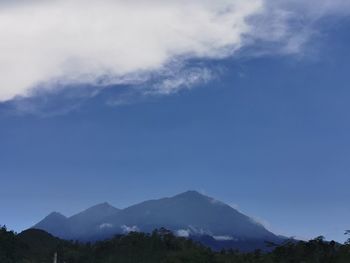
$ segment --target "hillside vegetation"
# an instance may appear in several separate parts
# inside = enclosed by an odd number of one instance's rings
[[[40,263],[53,262],[54,253],[58,254],[58,263],[172,263],[247,263],[299,263],[303,262],[308,263],[350,263],[350,245],[324,241],[322,237],[317,238],[308,242],[288,242],[281,246],[276,247],[269,253],[262,253],[258,251],[250,253],[242,253],[232,250],[226,250],[215,252],[193,241],[183,238],[175,237],[171,232],[164,229],[154,231],[150,234],[138,233],[134,232],[123,236],[116,236],[109,240],[93,243],[81,243],[61,240],[41,230],[31,229],[18,234],[1,227],[0,232],[0,263]]]

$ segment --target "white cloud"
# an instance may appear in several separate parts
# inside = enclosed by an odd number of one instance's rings
[[[203,229],[204,228],[198,228],[194,226],[190,225],[188,226],[189,228],[189,230],[191,234],[198,235],[212,235],[211,231]]]
[[[250,218],[253,223],[258,224],[266,228],[271,230],[271,226],[270,222],[266,220],[259,217],[252,217]],[[274,232],[276,231],[272,231],[270,232]]]
[[[218,241],[229,241],[236,240],[234,237],[230,236],[213,236],[214,239]]]
[[[136,226],[132,226],[122,225],[121,228],[124,233],[134,232],[138,232],[140,231],[138,227]]]
[[[313,36],[318,34],[322,29],[318,28],[317,24],[319,20],[325,17],[334,15],[339,16],[350,14],[350,2],[346,0],[264,0],[264,10],[260,15],[255,16],[250,36],[254,41],[259,40],[269,43],[279,43],[277,51],[282,53],[293,54],[302,52],[304,46]],[[272,52],[276,52],[276,46],[272,45]],[[270,50],[266,49],[259,52],[271,52]]]
[[[350,2],[347,0],[307,0],[309,1],[301,0],[270,0],[265,2],[271,7],[274,6],[275,8],[289,10],[293,11],[297,11],[300,13],[306,13],[310,16],[316,17],[319,16],[337,14],[346,14],[350,13]]]
[[[241,0],[171,0],[167,1],[157,0],[54,0],[50,1],[38,0],[20,0],[0,1],[0,102],[12,99],[16,96],[30,96],[34,87],[48,90],[73,84],[86,84],[98,86],[126,83],[144,83],[156,72],[169,71],[168,65],[192,59],[219,59],[233,55],[243,47],[247,47],[259,41],[279,44],[278,48],[273,47],[271,52],[298,53],[315,32],[313,25],[316,20],[326,15],[350,13],[350,2],[346,0]],[[214,75],[207,69],[192,68],[188,71],[180,68],[177,72],[155,85],[151,92],[167,94],[210,80]],[[269,52],[263,49],[257,53]]]
[[[217,205],[222,206],[226,206],[226,204],[220,201],[213,198],[211,198],[210,201],[211,203]]]
[[[236,210],[239,210],[240,208],[238,204],[236,203],[229,203],[229,206]]]
[[[182,89],[186,88],[190,88],[198,84],[205,83],[209,81],[214,77],[212,72],[206,68],[195,68],[197,67],[178,72],[177,71],[169,76],[169,75],[163,80],[156,84],[150,92],[160,94],[170,94]]]
[[[178,230],[175,232],[176,236],[182,237],[186,237],[186,238],[190,236],[190,230],[185,229],[182,229]]]
[[[113,227],[113,224],[108,223],[104,223],[100,225],[99,226],[100,229],[111,228]]]
[[[97,84],[106,77],[109,83],[117,83],[138,72],[151,72],[160,69],[170,61],[179,57],[202,58],[215,58],[227,56],[239,48],[242,42],[242,35],[250,30],[246,20],[248,16],[257,13],[262,6],[262,0],[224,0],[220,1],[200,0],[173,0],[167,1],[153,0],[149,1],[137,0],[126,1],[122,0],[55,0],[51,1],[32,0],[28,1],[15,1],[11,4],[0,3],[0,73],[0,101],[8,100],[17,95],[28,95],[31,88],[40,85],[47,88],[51,85],[42,85],[49,82]],[[165,90],[182,84],[174,83],[165,83]]]

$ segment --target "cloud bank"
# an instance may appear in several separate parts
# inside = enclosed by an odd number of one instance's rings
[[[205,0],[171,0],[167,1],[155,0],[146,1],[142,0],[54,0],[50,1],[38,0],[0,1],[0,102],[14,99],[18,96],[29,96],[33,94],[33,89],[37,88],[49,90],[58,87],[89,84],[98,87],[119,84],[142,83],[158,72],[163,73],[171,71],[170,65],[185,65],[184,61],[192,59],[218,59],[230,57],[256,41],[280,43],[280,52],[291,53],[299,52],[302,46],[312,34],[312,29],[308,25],[318,18],[328,14],[348,14],[350,9],[349,1],[337,0],[304,1],[300,0],[222,0],[217,1]],[[164,79],[154,87],[153,92],[168,94],[209,80],[212,76],[210,70],[194,68],[187,71],[180,67],[176,70],[182,74]]]
[[[165,64],[178,57],[216,58],[225,56],[240,48],[243,34],[249,32],[249,25],[245,22],[246,17],[259,11],[263,7],[260,0],[211,1],[207,0],[146,1],[138,0],[104,0],[96,1],[76,0],[32,1],[15,1],[11,4],[0,4],[0,70],[1,74],[0,85],[0,101],[8,100],[17,95],[28,95],[31,88],[55,82],[71,84],[76,83],[93,83],[106,82],[110,84],[123,82],[128,76],[137,72],[151,72],[161,69]],[[167,89],[173,85],[168,82]]]

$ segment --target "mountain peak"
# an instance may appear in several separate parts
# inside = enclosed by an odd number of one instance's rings
[[[70,217],[69,220],[71,223],[73,222],[77,223],[82,226],[82,225],[86,224],[88,225],[93,224],[100,221],[107,217],[114,215],[120,211],[120,209],[114,207],[108,203],[104,202],[91,207],[81,212]]]
[[[116,208],[107,202],[103,202],[103,203],[98,204],[91,207],[86,210],[99,209],[115,209],[120,210]]]
[[[46,219],[50,218],[51,219],[55,218],[56,219],[67,219],[67,217],[62,214],[58,212],[54,211],[55,212],[51,212],[46,218]]]
[[[176,197],[194,197],[209,198],[206,195],[202,194],[197,191],[193,190],[189,190],[187,191],[182,193],[175,196]]]
[[[42,220],[34,226],[31,228],[44,230],[53,235],[58,237],[62,237],[64,238],[68,232],[69,231],[67,225],[67,217],[58,212],[52,212]]]

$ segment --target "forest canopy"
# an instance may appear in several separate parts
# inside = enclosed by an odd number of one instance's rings
[[[330,263],[334,262],[345,263],[350,262],[350,243],[340,244],[333,241],[327,243],[322,236],[309,241],[288,241],[283,245],[274,247],[271,243],[272,248],[271,252],[265,253],[259,250],[249,253],[243,253],[233,250],[214,251],[202,245],[191,240],[174,236],[171,232],[164,229],[154,230],[151,234],[132,232],[127,235],[118,235],[111,239],[94,243],[83,243],[61,240],[41,230],[31,229],[18,234],[1,227],[0,232],[0,263],[31,263],[52,262],[56,253],[58,263],[155,263],[159,262],[170,263],[178,263],[182,262],[191,263],[254,263],[284,263],[301,262]]]

